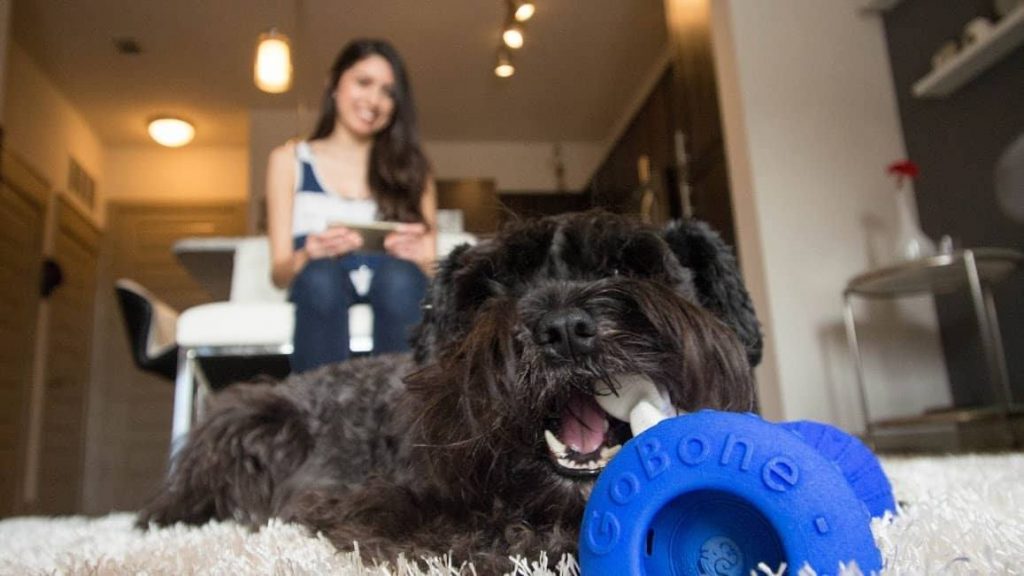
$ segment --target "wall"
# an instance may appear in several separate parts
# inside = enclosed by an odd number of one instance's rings
[[[310,132],[313,121],[305,110],[301,115],[298,110],[254,109],[249,112],[250,131],[249,148],[249,230],[254,233],[265,229],[265,191],[267,160],[272,150],[277,146],[292,138],[303,137]]]
[[[104,149],[96,134],[70,102],[52,83],[38,66],[18,44],[11,42],[8,46],[6,99],[3,103],[4,113],[5,146],[24,160],[56,189],[66,189],[69,154],[95,179],[97,186],[97,200],[91,209],[85,208],[98,220],[104,192]],[[77,198],[71,197],[72,202],[83,208]]]
[[[107,201],[128,200],[179,201],[204,201],[243,200],[247,196],[249,184],[249,171],[248,150],[243,146],[219,146],[197,147],[189,146],[179,149],[167,149],[154,144],[114,147],[109,148],[106,157],[105,173],[107,177]]]
[[[930,56],[940,44],[958,35],[967,21],[978,15],[992,16],[990,0],[973,0],[939,4],[923,0],[905,0],[884,16],[898,101],[909,153],[922,170],[916,187],[922,229],[933,238],[948,234],[964,247],[993,246],[1024,248],[1024,222],[1010,220],[998,207],[994,192],[994,167],[1003,150],[1024,131],[1024,47],[1019,47],[955,93],[941,99],[919,99],[912,96],[912,85],[930,70]],[[980,346],[974,311],[965,292],[940,298],[937,303],[950,379],[958,406],[965,406],[997,400],[985,384],[988,372]],[[994,287],[1010,381],[1018,403],[1024,396],[1024,355],[1013,353],[1024,348],[1024,275],[1019,273]]]
[[[99,289],[96,305],[84,486],[84,513],[105,513],[113,506],[138,505],[159,471],[171,415],[153,411],[170,409],[171,387],[154,376],[125,368],[130,359],[124,339],[122,317],[113,297],[112,282],[123,275],[146,285],[178,310],[201,301],[197,284],[184,280],[184,271],[174,265],[168,247],[174,238],[194,234],[224,234],[226,216],[212,217],[195,205],[220,201],[244,202],[248,192],[248,150],[243,146],[165,148],[152,144],[108,148],[106,156],[107,202],[157,202],[157,208],[125,207],[111,212],[100,262]],[[138,232],[140,222],[159,223],[159,227]],[[143,418],[132,415],[140,406],[148,410]],[[185,209],[165,208],[168,203],[180,203]],[[243,226],[227,226],[237,235]],[[231,220],[240,222],[241,214]]]
[[[851,276],[886,262],[886,236],[893,228],[893,187],[883,170],[889,162],[905,155],[881,21],[858,13],[853,2],[820,2],[816,0],[777,0],[769,3],[726,0],[712,3],[714,50],[718,77],[743,271],[765,326],[768,356],[759,372],[763,400],[779,404],[765,411],[772,417],[819,419],[859,430],[861,414],[856,402],[853,364],[847,353],[842,321],[842,290]],[[872,416],[912,413],[928,405],[948,403],[949,394],[931,301],[918,301],[858,308]]]
[[[426,141],[424,145],[425,151],[433,164],[437,177],[445,179],[474,178],[494,178],[498,191],[537,192],[550,192],[558,190],[558,182],[555,173],[554,142],[460,142]],[[581,191],[600,159],[603,150],[600,142],[563,142],[561,154],[565,169],[564,191]]]
[[[94,222],[102,222],[101,206],[104,189],[104,150],[98,137],[82,116],[19,45],[8,41],[5,31],[0,39],[4,41],[6,53],[3,99],[4,147],[25,163],[47,183],[49,197],[43,234],[43,254],[57,257],[58,197],[67,197],[68,203]],[[44,298],[36,312],[36,324],[28,412],[28,431],[24,443],[27,454],[24,473],[24,500],[31,504],[39,495],[40,462],[43,457],[44,410],[48,377],[50,346],[57,342],[58,334],[50,335],[51,320],[76,322],[62,314],[60,309]],[[74,157],[96,182],[96,195],[92,204],[88,206],[77,197],[66,193],[69,157]],[[4,20],[8,17],[7,6],[0,6]]]

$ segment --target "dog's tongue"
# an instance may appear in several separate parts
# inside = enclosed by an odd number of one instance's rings
[[[604,412],[592,397],[580,395],[571,400],[562,419],[559,437],[563,444],[580,454],[588,454],[600,449],[604,441],[607,420]]]

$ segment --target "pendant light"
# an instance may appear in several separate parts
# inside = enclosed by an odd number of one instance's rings
[[[257,87],[261,90],[268,93],[277,94],[286,92],[291,88],[293,71],[289,38],[273,28],[260,36],[256,54],[254,69],[254,80]]]

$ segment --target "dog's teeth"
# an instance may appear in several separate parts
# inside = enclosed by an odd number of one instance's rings
[[[553,433],[549,430],[545,430],[544,436],[550,451],[555,455],[561,458],[567,455],[568,451],[565,445],[561,443]]]
[[[621,444],[610,447],[601,448],[600,457],[602,460],[609,461],[621,450],[622,446]]]

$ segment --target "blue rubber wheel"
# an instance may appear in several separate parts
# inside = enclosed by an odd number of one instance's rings
[[[706,411],[666,420],[628,442],[598,478],[586,508],[579,543],[580,566],[584,576],[625,575],[747,575],[762,562],[776,571],[784,561],[792,574],[808,563],[819,575],[836,574],[840,564],[855,561],[864,573],[881,570],[881,559],[870,530],[870,515],[837,466],[796,434],[750,414]]]
[[[802,440],[810,445],[823,457],[834,463],[838,467],[856,494],[864,503],[872,517],[882,517],[886,511],[896,513],[896,507],[890,483],[874,453],[858,439],[842,430],[827,424],[810,421],[783,422],[780,426],[797,434]]]

